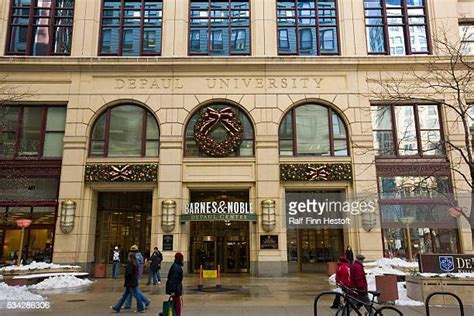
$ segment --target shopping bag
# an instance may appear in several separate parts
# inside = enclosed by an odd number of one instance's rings
[[[172,298],[170,297],[168,300],[163,302],[163,309],[162,316],[177,316],[177,312],[176,305]]]

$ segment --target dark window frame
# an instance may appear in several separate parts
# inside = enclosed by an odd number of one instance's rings
[[[427,1],[423,0],[423,6],[412,6],[408,7],[406,0],[401,0],[401,7],[391,7],[391,9],[400,9],[403,15],[391,16],[387,15],[387,9],[386,0],[380,0],[381,7],[374,7],[366,8],[364,3],[364,13],[366,36],[367,36],[367,27],[383,27],[384,45],[384,52],[370,52],[368,46],[369,38],[366,38],[367,44],[367,51],[369,55],[390,55],[395,56],[418,55],[428,55],[432,54],[432,47],[429,17],[429,13],[427,7]],[[392,26],[400,26],[403,28],[405,53],[404,55],[392,55],[390,51],[390,40],[388,29]],[[424,26],[427,44],[427,51],[412,52],[411,37],[409,28],[412,26]],[[423,9],[423,15],[408,15],[408,9]],[[402,18],[402,24],[388,23],[388,18],[391,17]],[[377,18],[382,19],[382,24],[367,24],[367,20],[371,18]],[[409,23],[409,18],[416,18],[423,17],[425,21],[424,23]],[[381,10],[382,15],[367,15],[368,9]]]
[[[161,20],[159,27],[153,24],[149,25],[145,24],[145,8],[146,0],[141,0],[140,15],[140,24],[136,25],[124,25],[125,13],[125,4],[128,0],[120,0],[120,9],[105,9],[104,4],[105,0],[101,0],[101,9],[100,22],[99,35],[98,56],[123,56],[124,34],[124,28],[139,29],[140,33],[139,45],[140,53],[137,55],[125,55],[126,57],[143,56],[161,56],[162,52],[163,34],[163,10],[164,4],[163,0],[156,0],[156,2],[161,2],[161,8],[151,10],[154,11],[161,12],[159,19]],[[111,29],[119,29],[119,34],[117,53],[106,53],[102,52],[103,34],[104,27]],[[161,34],[160,37],[161,42],[159,43],[160,47],[159,52],[148,52],[144,51],[144,30],[150,28],[160,29]],[[112,16],[108,17],[104,15],[104,11],[119,11],[119,18]],[[119,19],[119,25],[114,24],[110,25],[104,24],[104,19]],[[149,16],[148,19],[152,19]]]
[[[275,1],[276,9],[276,14],[277,40],[276,38],[278,55],[287,56],[300,56],[298,55],[306,56],[336,56],[341,55],[341,42],[340,37],[339,14],[339,8],[338,1],[334,0],[335,8],[333,9],[318,9],[318,0],[312,0],[315,4],[315,8],[307,10],[314,11],[315,15],[305,18],[315,19],[315,25],[307,25],[301,26],[299,25],[298,2],[300,0],[287,0],[283,2],[294,2],[294,15],[291,17],[295,19],[295,25],[286,27],[294,27],[296,32],[296,53],[290,52],[280,52],[280,27],[278,23],[279,16],[278,15],[279,8],[278,7],[279,0]],[[308,27],[316,30],[316,55],[301,54],[300,40],[300,27],[307,29]],[[336,31],[336,39],[337,41],[336,52],[321,52],[321,41],[322,43],[320,28],[324,28],[327,27],[335,27]],[[335,12],[335,24],[323,24],[319,23],[319,10],[330,10]],[[287,30],[287,40],[288,44],[285,48],[290,48],[289,39],[289,33]]]
[[[52,2],[50,9],[37,6],[37,0],[32,0],[29,6],[14,6],[15,0],[10,0],[7,33],[5,51],[5,55],[36,56],[70,56],[72,48],[75,4],[74,0],[72,7],[57,7],[57,0],[51,0]],[[49,41],[48,42],[46,55],[33,55],[33,47],[35,43],[33,41],[34,36],[33,35],[34,28],[40,26],[44,26],[48,28]],[[70,51],[66,53],[56,53],[53,51],[55,41],[54,30],[59,27],[64,28],[68,28],[71,30]],[[27,26],[27,35],[25,52],[23,53],[11,51],[12,31],[15,26]],[[72,15],[60,16],[56,15],[57,10],[72,10]],[[48,17],[44,16],[39,16],[35,14],[35,11],[45,9],[50,11]],[[28,24],[13,23],[14,18],[28,18]],[[35,20],[39,17],[43,17],[48,19],[48,23],[46,24],[35,23]],[[58,24],[57,20],[68,18],[72,20],[72,24]],[[29,11],[28,15],[14,14],[15,10],[19,10],[21,9]]]
[[[67,105],[42,105],[40,106],[24,104],[19,105],[14,104],[10,105],[6,105],[5,107],[19,107],[16,129],[15,134],[16,135],[14,149],[13,158],[0,158],[0,161],[17,160],[62,160],[62,156],[52,157],[44,157],[44,149],[46,134],[51,132],[56,133],[60,133],[60,131],[47,131],[46,128],[47,123],[48,109],[51,108],[58,107],[66,109],[67,114]],[[20,155],[20,146],[23,134],[22,130],[24,117],[24,111],[26,107],[30,107],[41,108],[41,117],[40,119],[41,123],[39,141],[37,145],[37,149],[38,155],[24,156]],[[2,127],[0,124],[0,132],[2,132]],[[66,130],[66,121],[65,123],[65,128]],[[64,135],[65,130],[62,132]]]
[[[376,159],[388,159],[392,158],[401,159],[426,158],[439,158],[444,159],[447,157],[444,142],[445,138],[444,131],[444,127],[441,110],[441,104],[426,103],[406,104],[379,104],[375,103],[371,104],[371,108],[376,107],[390,107],[391,119],[391,130],[393,145],[393,155],[380,155],[376,153]],[[438,114],[439,129],[440,137],[440,147],[443,154],[439,155],[434,155],[424,154],[423,152],[421,136],[421,132],[427,130],[435,130],[433,129],[421,129],[419,117],[418,106],[428,106],[426,105],[436,106]],[[415,124],[415,132],[417,140],[417,154],[411,155],[400,155],[399,146],[399,142],[397,134],[397,123],[395,115],[395,107],[399,107],[401,106],[412,107],[413,109]],[[372,125],[372,132],[383,131],[388,131],[386,130],[382,130],[374,129]]]
[[[244,133],[244,137],[241,143],[251,140],[252,142],[252,154],[247,156],[248,155],[240,155],[240,150],[236,150],[233,154],[223,158],[251,158],[255,157],[255,148],[256,144],[255,137],[255,128],[253,123],[250,117],[247,112],[237,105],[222,101],[223,102],[216,102],[206,104],[201,106],[191,114],[185,126],[184,135],[184,149],[183,154],[184,158],[214,158],[216,157],[206,156],[198,147],[198,155],[191,155],[187,153],[188,136],[187,134],[189,125],[193,118],[198,112],[201,113],[207,108],[216,105],[224,105],[230,107],[234,110],[238,110],[243,115],[247,118],[250,123],[252,130],[252,138],[245,138],[245,130]],[[188,138],[191,140],[191,137]]]
[[[279,124],[278,137],[279,156],[282,157],[345,157],[351,157],[349,134],[347,125],[345,121],[338,112],[329,106],[315,102],[316,103],[306,103],[294,106],[287,112],[285,114]],[[296,119],[295,110],[299,107],[306,106],[309,105],[316,105],[327,109],[328,113],[329,144],[330,154],[328,155],[318,155],[298,154],[297,136],[296,129]],[[343,155],[339,156],[335,155],[335,140],[333,128],[333,117],[334,113],[340,119],[344,126],[346,135],[345,139],[346,141],[346,145],[347,155]],[[288,115],[291,115],[292,133],[291,138],[281,138],[281,129],[283,125],[283,121],[287,118]],[[293,155],[281,155],[281,141],[292,141],[292,147]]]
[[[192,26],[191,24],[192,15],[191,17],[192,0],[188,1],[188,2],[188,37],[187,41],[188,45],[188,56],[215,56],[219,57],[236,56],[248,56],[252,55],[252,39],[251,24],[252,20],[251,13],[252,8],[251,5],[252,0],[242,0],[241,2],[248,2],[248,9],[243,10],[238,8],[234,10],[231,5],[232,0],[228,0],[229,6],[227,10],[220,10],[218,11],[228,12],[228,16],[223,18],[228,20],[229,42],[228,41],[229,49],[229,55],[218,55],[212,53],[217,50],[213,50],[211,42],[211,35],[213,31],[225,28],[223,27],[211,26],[211,19],[216,18],[211,16],[211,3],[216,1],[210,0],[202,0],[201,2],[208,2],[207,18],[201,18],[203,20],[208,19],[207,28],[207,52],[193,52],[191,48],[194,40],[191,38],[191,34],[194,34],[201,29],[205,28],[204,25],[198,26]],[[240,52],[232,49],[232,30],[237,30],[248,29],[249,37],[249,43],[248,52]],[[243,19],[248,21],[248,26],[241,26],[237,25],[233,27],[232,24],[232,11],[248,11],[248,17],[238,17],[238,19]],[[200,35],[198,41],[201,41]],[[227,2],[223,0],[221,2]]]
[[[90,138],[88,148],[88,158],[109,158],[109,145],[110,127],[111,113],[112,109],[123,106],[134,106],[139,108],[143,110],[142,118],[141,135],[141,143],[140,156],[115,156],[111,158],[118,158],[122,157],[127,158],[155,158],[159,157],[160,143],[160,136],[161,136],[159,123],[155,116],[151,111],[144,107],[140,105],[132,103],[121,103],[107,108],[95,119],[90,132]],[[149,112],[157,125],[158,133],[158,139],[156,140],[158,143],[158,151],[157,155],[146,155],[146,147],[147,143],[153,139],[147,138],[147,122],[148,114]],[[99,139],[93,138],[93,133],[95,129],[96,125],[99,121],[105,115],[104,131],[103,138]],[[103,141],[104,143],[103,155],[92,155],[92,144],[96,141]]]

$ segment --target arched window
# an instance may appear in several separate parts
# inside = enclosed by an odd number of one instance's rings
[[[109,108],[99,116],[94,124],[91,135],[90,148],[89,152],[91,157],[157,157],[159,152],[159,131],[157,122],[152,114],[144,108],[139,106],[126,104]]]
[[[200,107],[192,116],[187,125],[185,137],[185,157],[241,157],[254,155],[254,132],[252,123],[246,114],[236,106],[220,103],[213,104]],[[201,132],[201,137],[204,133],[206,138],[211,141],[210,150],[202,150],[202,138],[195,134],[195,126],[197,122],[206,126],[208,129]],[[234,149],[224,145],[235,140],[236,145]],[[239,131],[232,130],[233,121],[240,126]],[[215,149],[220,146],[221,151]],[[201,148],[198,143],[201,142]],[[229,127],[229,120],[231,121]]]
[[[314,104],[307,104],[295,107],[288,112],[283,119],[280,126],[279,136],[280,156],[348,156],[348,139],[345,124],[338,114],[330,108],[325,106]]]

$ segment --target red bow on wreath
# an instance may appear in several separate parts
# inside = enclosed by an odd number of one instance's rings
[[[234,120],[235,115],[231,108],[225,108],[221,110],[214,109],[209,107],[202,116],[204,122],[200,129],[200,130],[205,136],[210,131],[211,131],[214,126],[220,122],[228,132],[232,135],[238,133],[240,129],[238,124]]]

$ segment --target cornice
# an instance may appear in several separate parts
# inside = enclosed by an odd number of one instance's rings
[[[149,71],[172,72],[209,71],[215,71],[224,68],[228,71],[247,72],[252,69],[268,71],[286,69],[294,71],[313,69],[328,71],[340,70],[345,71],[351,70],[404,69],[426,65],[433,62],[441,64],[449,62],[449,57],[443,58],[431,55],[427,56],[326,56],[304,57],[297,56],[259,57],[164,57],[64,57],[0,56],[0,70],[9,71],[27,71],[48,69],[48,71],[92,71],[103,72],[119,70],[137,72]],[[474,56],[465,56],[469,60],[474,61]]]

